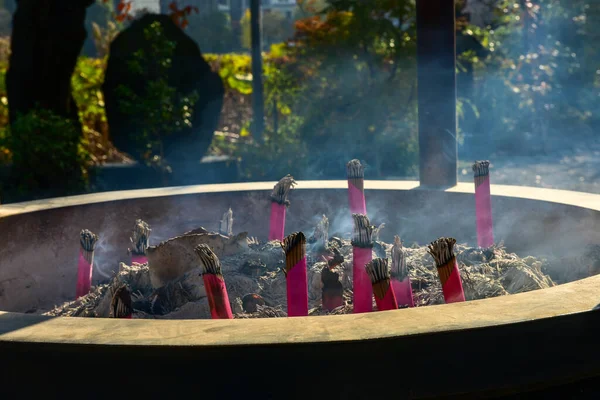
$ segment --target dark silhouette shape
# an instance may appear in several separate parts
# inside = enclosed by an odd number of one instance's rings
[[[194,107],[191,127],[163,137],[164,156],[176,172],[179,166],[197,164],[208,149],[218,124],[224,96],[224,85],[219,75],[211,70],[210,66],[203,57],[197,44],[186,34],[167,15],[146,14],[118,35],[111,44],[103,90],[105,98],[106,112],[112,140],[116,147],[138,159],[142,156],[135,142],[136,130],[141,128],[134,122],[136,118],[121,111],[116,90],[120,85],[125,85],[141,97],[145,92],[146,82],[128,68],[128,62],[136,51],[143,49],[148,55],[151,44],[145,40],[144,30],[156,21],[160,22],[165,38],[176,43],[172,58],[172,64],[167,81],[182,95],[190,95],[195,89],[200,97]]]
[[[18,114],[25,114],[37,107],[49,110],[60,116],[70,118],[80,127],[77,107],[71,93],[71,78],[79,55],[86,37],[84,24],[87,7],[94,3],[94,0],[16,0],[17,6],[13,16],[13,27],[11,39],[11,54],[9,60],[9,66],[6,76],[6,84],[9,107],[9,119],[12,126]]]

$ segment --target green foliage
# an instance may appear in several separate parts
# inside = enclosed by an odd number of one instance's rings
[[[137,94],[130,88],[124,85],[118,86],[119,105],[123,113],[130,115],[139,129],[137,129],[135,139],[139,146],[139,150],[148,164],[160,166],[169,169],[164,159],[162,139],[164,135],[169,135],[191,126],[193,107],[199,96],[194,92],[186,97],[178,94],[175,88],[170,85],[167,79],[171,66],[171,58],[175,48],[175,43],[167,39],[159,22],[154,22],[145,31],[145,39],[152,43],[151,50],[148,54],[142,48],[133,54],[128,66],[130,70],[139,76],[143,77],[146,84],[143,94]]]
[[[62,196],[84,192],[87,185],[87,167],[88,156],[82,145],[80,133],[76,125],[72,120],[58,116],[48,110],[38,110],[19,116],[4,139],[4,144],[12,153],[12,176],[18,191],[17,195],[43,197]]]

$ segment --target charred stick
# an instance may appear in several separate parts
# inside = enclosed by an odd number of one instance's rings
[[[110,316],[113,318],[131,319],[133,314],[132,296],[131,293],[127,287],[127,285],[121,285],[115,292],[112,299]]]
[[[269,240],[283,240],[284,236],[285,221],[286,211],[286,207],[289,207],[290,203],[287,197],[289,193],[296,183],[291,175],[288,175],[283,178],[275,185],[271,195],[271,212],[270,223]]]
[[[388,260],[381,258],[375,258],[364,267],[370,279],[378,310],[383,311],[397,309],[398,305],[391,282],[390,270],[388,264]]]
[[[493,226],[491,202],[490,182],[489,175],[489,161],[476,161],[473,165],[475,187],[476,219],[478,246],[483,248],[487,248],[493,245],[494,241],[493,232]]]
[[[352,242],[353,250],[353,303],[354,313],[372,312],[372,301],[373,291],[371,282],[367,273],[365,267],[372,259],[372,250],[373,246],[372,233],[374,228],[365,214],[353,214],[354,225]]]
[[[306,240],[303,232],[296,232],[286,237],[283,241],[281,245],[285,253],[286,259],[285,271],[287,290],[287,294],[288,316],[292,317],[299,316],[308,316],[308,285],[307,274],[306,251]]]
[[[399,308],[408,306],[409,307],[414,307],[414,301],[410,279],[406,262],[406,255],[400,237],[396,235],[394,238],[394,244],[391,251],[392,263],[391,274],[392,280],[392,284],[398,305]]]
[[[141,219],[137,219],[134,228],[132,237],[129,239],[132,244],[132,248],[129,250],[131,254],[131,261],[139,264],[143,264],[147,263],[147,250],[149,246],[149,238],[151,230],[148,224]]]
[[[347,163],[346,167],[347,171],[349,204],[351,213],[354,214],[362,214],[366,215],[366,204],[364,192],[364,168],[358,159],[353,159]]]
[[[222,218],[219,222],[219,233],[225,236],[232,236],[233,234],[233,229],[232,231],[233,223],[233,213],[231,209],[230,207],[228,211],[224,213]]]
[[[84,296],[88,294],[91,286],[93,267],[93,263],[95,246],[98,240],[98,236],[85,228],[80,234],[80,251],[78,263],[78,274],[76,290],[76,298]]]
[[[465,301],[465,297],[459,270],[453,248],[456,243],[456,239],[452,238],[441,238],[431,243],[428,247],[428,251],[433,258],[437,269],[442,286],[444,296],[446,303],[460,302]]]
[[[222,273],[221,263],[216,255],[207,244],[199,244],[194,250],[199,257],[202,264],[202,275],[211,311],[211,317],[214,319],[232,319],[233,316],[225,283]]]

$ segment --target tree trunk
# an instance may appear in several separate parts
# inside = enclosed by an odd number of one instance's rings
[[[13,124],[18,114],[25,114],[37,107],[48,109],[61,116],[71,118],[78,124],[77,108],[71,93],[71,78],[79,55],[86,37],[84,24],[87,7],[93,4],[94,0],[17,0],[17,7],[13,17],[13,28],[11,40],[11,52],[6,80],[10,124]]]

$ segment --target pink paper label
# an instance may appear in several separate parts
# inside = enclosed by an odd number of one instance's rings
[[[391,284],[385,295],[383,299],[379,299],[375,295],[375,299],[377,306],[378,311],[382,311],[393,310],[398,308],[397,300],[395,295],[394,290]]]
[[[76,298],[78,298],[86,295],[90,292],[92,278],[93,258],[92,259],[92,263],[88,262],[83,255],[83,250],[80,249],[78,261],[78,273],[76,291]]]
[[[461,302],[465,301],[465,297],[460,276],[460,273],[457,265],[455,261],[454,268],[450,276],[446,282],[443,286],[443,292],[446,304],[447,303]]]
[[[147,261],[147,256],[143,255],[138,255],[132,254],[131,259],[131,261],[132,263],[145,264],[149,261]]]
[[[211,312],[212,319],[232,319],[233,317],[227,291],[224,280],[213,274],[204,274],[203,278]]]
[[[399,308],[408,306],[409,307],[414,307],[414,301],[410,279],[408,277],[401,281],[392,278],[392,287],[393,287],[397,302]]]
[[[308,316],[308,292],[307,271],[306,256],[300,261],[286,274],[288,317],[304,316]]]
[[[361,248],[353,247],[353,303],[354,313],[373,312],[372,302],[373,296],[372,284],[365,268],[366,264],[372,260],[372,250],[369,248]]]
[[[286,209],[285,205],[282,205],[272,201],[271,206],[270,228],[269,235],[269,240],[278,240],[282,241],[284,238],[284,231],[285,225]]]
[[[364,192],[357,188],[349,181],[348,183],[348,187],[349,205],[351,213],[363,214],[367,215],[366,208],[366,203],[365,199]]]
[[[478,246],[484,248],[490,247],[494,243],[493,232],[492,212],[491,205],[490,181],[488,176],[475,190],[476,212],[477,235],[478,239]]]

